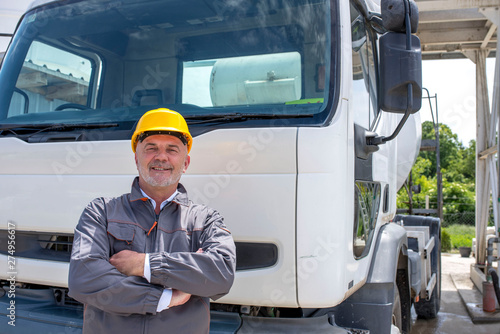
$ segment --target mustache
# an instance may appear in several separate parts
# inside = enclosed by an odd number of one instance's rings
[[[148,168],[158,168],[169,169],[173,169],[173,165],[170,164],[165,162],[158,161],[154,161],[149,164],[148,163]]]

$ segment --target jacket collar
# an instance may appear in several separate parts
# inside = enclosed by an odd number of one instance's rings
[[[139,186],[139,177],[136,177],[133,182],[132,184],[130,196],[130,201],[138,201],[136,200],[147,201],[148,199],[149,198],[143,196],[141,192],[141,190]],[[189,200],[186,189],[185,189],[183,185],[179,183],[177,187],[177,188],[178,193],[177,194],[172,201],[178,204],[186,206],[189,204]]]

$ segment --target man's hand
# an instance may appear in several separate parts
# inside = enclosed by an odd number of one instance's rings
[[[128,276],[138,276],[142,277],[144,273],[144,268],[145,256],[146,254],[128,250],[123,250],[113,255],[110,259],[110,263],[115,266],[117,270],[124,274]]]
[[[182,305],[188,301],[190,299],[191,295],[191,294],[180,291],[181,290],[172,289],[172,295],[170,305],[169,303],[169,308],[172,307]]]

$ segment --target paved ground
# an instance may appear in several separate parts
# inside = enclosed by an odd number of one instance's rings
[[[482,302],[481,296],[470,280],[470,265],[475,262],[473,258],[461,258],[459,254],[442,254],[442,284],[441,307],[437,319],[428,320],[418,319],[415,313],[413,313],[414,322],[412,327],[411,334],[428,334],[432,333],[447,334],[500,334],[500,310],[491,315],[497,319],[490,319],[498,322],[479,324],[474,324],[469,313],[471,308],[476,307],[475,313],[482,312],[482,306],[478,304]],[[469,308],[469,312],[466,306],[466,304]]]

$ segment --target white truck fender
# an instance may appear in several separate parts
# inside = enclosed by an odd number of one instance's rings
[[[367,283],[392,283],[395,281],[396,273],[398,268],[399,254],[402,253],[406,258],[408,249],[407,242],[407,236],[405,228],[395,223],[389,223],[382,226],[379,231],[374,248],[374,252],[369,273],[367,279]]]

